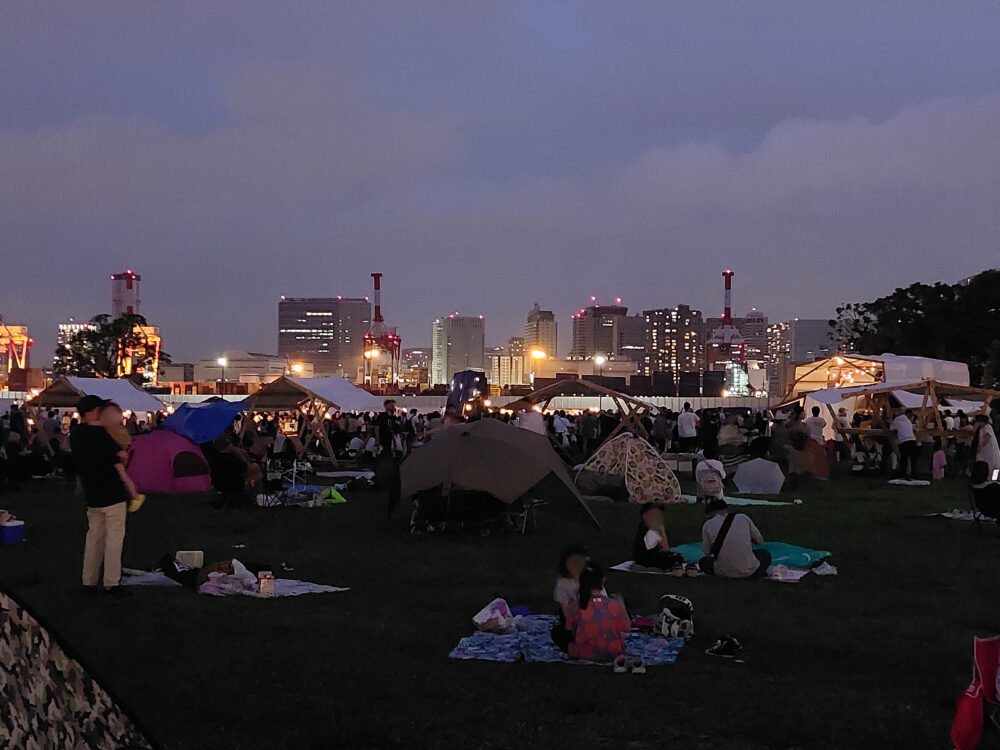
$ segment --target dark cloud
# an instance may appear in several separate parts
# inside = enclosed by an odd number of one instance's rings
[[[130,265],[144,274],[144,311],[164,329],[168,351],[187,360],[228,348],[275,349],[277,295],[367,294],[370,270],[385,272],[385,310],[410,344],[427,344],[431,318],[450,309],[486,315],[491,342],[516,334],[535,300],[558,310],[568,343],[569,315],[593,293],[605,300],[621,294],[635,309],[688,302],[712,312],[720,305],[719,272],[726,264],[736,268],[736,307],[757,306],[773,316],[827,316],[840,300],[872,297],[914,280],[955,279],[996,263],[1000,225],[1000,10],[986,6],[885,5],[615,4],[245,4],[8,5],[0,34],[0,227],[5,279],[1,315],[30,325],[39,343],[36,362],[47,359],[58,320],[107,310],[108,272]]]

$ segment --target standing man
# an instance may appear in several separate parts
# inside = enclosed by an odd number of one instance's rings
[[[913,412],[909,408],[904,411],[899,411],[891,424],[891,430],[895,433],[900,461],[900,472],[905,480],[911,480],[916,472],[916,466],[920,451],[920,444],[916,441],[913,423]]]
[[[401,453],[398,437],[400,431],[398,421],[395,414],[396,402],[390,398],[384,401],[384,411],[377,416],[374,423],[374,436],[377,449],[376,472],[378,484],[388,491],[387,518],[390,518],[400,498],[400,483],[399,464]]]
[[[101,410],[111,402],[89,395],[80,399],[77,408],[82,423],[70,433],[70,445],[87,504],[88,531],[85,544],[82,579],[85,590],[98,593],[102,562],[104,592],[114,596],[125,596],[120,586],[122,552],[128,503],[130,494],[120,474],[120,447],[100,423]]]
[[[680,448],[682,452],[692,452],[696,447],[696,440],[698,433],[699,420],[697,415],[693,411],[689,402],[685,402],[682,411],[677,419],[678,436],[680,443]]]

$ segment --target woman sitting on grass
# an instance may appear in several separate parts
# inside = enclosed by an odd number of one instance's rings
[[[578,544],[571,544],[561,552],[557,568],[559,573],[555,586],[553,597],[560,609],[559,620],[551,632],[552,641],[562,650],[566,651],[574,636],[566,627],[567,620],[573,610],[579,608],[580,577],[587,565],[589,557],[585,548]]]
[[[635,563],[644,567],[655,568],[667,571],[684,564],[681,554],[671,551],[664,525],[663,507],[655,503],[645,503],[640,510],[640,521],[633,542],[632,552]]]
[[[596,563],[589,562],[580,576],[580,593],[578,605],[572,608],[565,625],[574,638],[568,646],[568,654],[571,658],[600,662],[610,662],[625,652],[624,634],[630,630],[630,619],[623,602],[619,599],[608,596],[604,591],[605,581],[604,569]]]

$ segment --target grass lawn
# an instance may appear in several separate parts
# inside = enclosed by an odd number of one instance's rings
[[[748,509],[767,539],[830,550],[841,575],[790,585],[761,580],[678,579],[611,572],[608,590],[624,593],[631,613],[650,613],[663,592],[683,593],[695,602],[697,635],[672,666],[651,668],[646,675],[614,675],[610,669],[556,664],[504,664],[448,660],[447,653],[471,628],[471,616],[495,595],[549,613],[556,552],[566,541],[581,540],[607,566],[626,559],[637,514],[635,506],[594,505],[605,530],[593,533],[541,514],[536,532],[485,539],[471,533],[411,537],[401,511],[392,525],[384,522],[384,499],[376,493],[349,493],[348,505],[317,509],[215,510],[201,498],[152,498],[129,522],[124,563],[149,568],[164,551],[204,548],[207,561],[236,557],[292,566],[291,577],[351,587],[351,592],[275,600],[202,597],[181,589],[135,588],[131,599],[90,598],[77,590],[86,520],[82,503],[62,481],[35,482],[0,502],[28,523],[29,543],[0,548],[0,578],[66,638],[127,703],[166,749],[543,747],[688,748],[946,748],[955,699],[970,678],[971,637],[1000,629],[997,566],[1000,538],[992,527],[979,537],[964,522],[918,518],[919,514],[966,505],[963,483],[955,481],[929,488],[891,487],[879,480],[837,475],[829,484],[799,489],[803,506]],[[674,506],[665,514],[672,542],[698,541],[704,516],[699,507]],[[727,631],[743,637],[745,665],[704,656],[704,649]]]

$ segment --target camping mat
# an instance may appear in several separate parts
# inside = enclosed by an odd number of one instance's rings
[[[912,486],[930,486],[931,482],[928,480],[922,480],[914,479],[910,480],[899,478],[887,481],[887,483],[891,485]]]
[[[550,631],[559,618],[549,615],[530,615],[518,619],[518,629],[511,634],[501,635],[478,631],[469,636],[462,638],[449,655],[450,659],[471,659],[502,662],[513,662],[522,659],[527,662],[560,662],[580,664],[597,664],[593,662],[572,659],[557,648],[550,638]],[[625,634],[626,653],[630,656],[639,656],[648,665],[661,665],[673,663],[685,642],[683,638],[662,638],[646,633],[630,632]]]
[[[792,505],[792,503],[754,498],[733,497],[725,496],[725,501],[728,505],[737,506],[783,506]],[[693,504],[698,502],[697,496],[692,495],[681,495],[683,501],[689,504]]]
[[[762,547],[771,553],[772,559],[772,565],[783,565],[796,568],[807,568],[819,561],[831,555],[830,551],[815,550],[781,542],[766,542]],[[671,551],[680,553],[684,558],[686,562],[698,562],[704,555],[701,543],[696,542],[671,547]],[[754,548],[759,548],[756,544]]]
[[[343,592],[350,589],[290,579],[277,578],[275,582],[275,597],[281,597],[296,596],[305,594]],[[166,586],[181,586],[160,571],[143,571],[136,575],[123,575],[121,585]],[[248,592],[247,596],[258,596]]]

